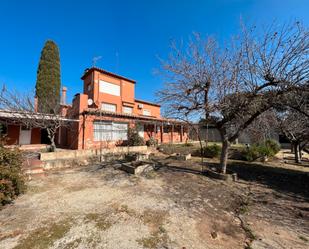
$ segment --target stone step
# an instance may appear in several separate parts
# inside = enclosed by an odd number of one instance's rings
[[[44,168],[42,167],[33,167],[29,168],[23,169],[23,172],[26,174],[37,174],[44,173]]]
[[[47,174],[44,172],[40,173],[25,174],[27,175],[25,176],[29,179],[27,180],[30,180],[38,178],[42,178],[46,176]]]
[[[32,165],[31,166],[35,165],[37,166],[43,164],[43,162],[41,160],[37,159],[27,159],[29,160],[24,160],[23,164],[24,166],[28,166]]]

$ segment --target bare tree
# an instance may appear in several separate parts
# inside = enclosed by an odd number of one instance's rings
[[[278,106],[279,111],[284,107],[283,109],[289,108],[297,112],[302,115],[307,116],[305,117],[309,118],[309,83],[303,87],[290,92],[282,97]]]
[[[295,156],[295,162],[300,164],[302,157],[302,151],[306,146],[309,142],[309,90],[308,92],[309,86],[308,84],[307,89],[302,89],[302,91],[295,91],[291,92],[287,95],[282,98],[282,103],[276,107],[276,122],[277,126],[283,134],[287,137],[290,142],[292,146],[292,150]]]
[[[45,113],[37,112],[34,94],[25,93],[21,94],[16,91],[10,91],[3,85],[0,96],[0,105],[1,111],[5,116],[5,112],[7,117],[11,122],[23,125],[29,127],[35,127],[43,129],[46,129],[49,138],[51,143],[51,150],[54,151],[56,147],[55,140],[56,133],[61,126],[68,126],[70,121],[61,115],[61,107],[59,103],[56,105],[52,105],[46,101],[39,103],[43,106],[47,108],[44,109],[51,111],[49,113]]]
[[[294,24],[285,26],[279,29],[273,25],[263,31],[258,31],[254,28],[249,30],[243,28],[242,34],[233,39],[224,47],[220,46],[213,38],[203,39],[196,34],[185,49],[172,44],[172,51],[167,61],[162,61],[163,74],[166,80],[164,88],[158,92],[159,100],[166,105],[165,112],[167,116],[175,118],[190,117],[192,121],[204,118],[206,122],[214,124],[221,133],[222,149],[220,160],[221,172],[226,173],[229,145],[237,139],[241,132],[249,126],[255,119],[278,103],[283,96],[291,91],[301,88],[308,84],[309,68],[308,54],[309,50],[309,37],[308,30],[302,27],[298,22]]]
[[[302,149],[308,144],[309,140],[309,118],[308,118],[300,113],[292,109],[288,109],[283,112],[278,113],[278,125],[280,128],[283,134],[288,138],[292,145],[295,157],[295,161],[296,163],[300,163],[302,158]]]
[[[256,143],[264,141],[264,142],[269,139],[274,139],[276,134],[277,136],[281,130],[275,125],[277,121],[277,118],[275,113],[273,109],[272,109],[268,111],[267,111],[262,114],[257,118],[247,127],[245,131],[246,133],[250,138],[250,140],[256,142]]]

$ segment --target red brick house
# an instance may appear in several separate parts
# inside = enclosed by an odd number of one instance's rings
[[[95,148],[101,146],[113,146],[121,143],[127,139],[129,128],[136,128],[139,135],[147,141],[152,137],[156,139],[159,143],[164,143],[183,142],[187,140],[187,128],[183,123],[173,120],[162,118],[160,114],[160,105],[146,101],[135,99],[135,91],[136,81],[107,71],[94,67],[87,69],[81,79],[83,80],[83,93],[76,94],[71,105],[65,105],[66,91],[64,87],[62,91],[62,104],[63,108],[62,115],[67,119],[72,121],[69,129],[65,127],[59,129],[56,142],[59,147],[74,149],[86,149]],[[17,125],[7,125],[7,135],[9,144],[28,144],[42,143],[42,131],[36,128],[27,128]],[[1,113],[0,114],[0,120],[2,120]],[[23,139],[25,135],[28,139]]]

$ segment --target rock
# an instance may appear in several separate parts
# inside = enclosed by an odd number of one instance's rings
[[[303,213],[300,211],[299,210],[298,216],[302,218],[304,217]]]
[[[217,232],[213,231],[212,233],[211,231],[211,235],[213,239],[216,239],[218,236]]]

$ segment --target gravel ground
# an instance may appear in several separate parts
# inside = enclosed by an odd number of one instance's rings
[[[273,190],[266,186],[241,180],[237,183],[227,183],[206,177],[193,170],[189,172],[177,167],[181,163],[162,159],[166,165],[174,164],[172,168],[168,166],[139,177],[134,176],[115,169],[111,165],[103,167],[98,165],[49,173],[46,177],[29,181],[27,193],[0,211],[0,248],[95,248],[118,249],[157,248],[231,249],[244,248],[253,239],[252,248],[308,248],[308,218],[309,206],[307,201],[300,197],[298,201],[290,195]],[[194,160],[186,166],[193,169],[196,164]],[[293,206],[290,210],[284,212],[285,208]],[[245,219],[246,227],[241,223]],[[250,240],[250,233],[255,234]],[[244,198],[250,198],[250,202]]]

